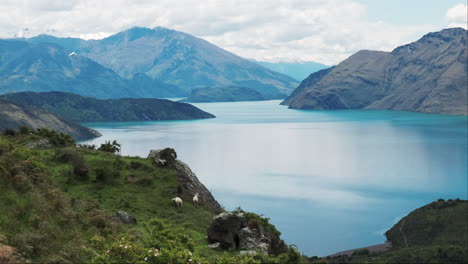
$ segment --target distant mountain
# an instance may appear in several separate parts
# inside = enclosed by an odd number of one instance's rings
[[[258,92],[253,89],[244,87],[232,86],[227,86],[225,87],[212,87],[198,88],[192,91],[190,96],[182,101],[187,102],[194,102],[192,103],[201,102],[224,102],[247,101],[256,101],[265,100],[265,98]]]
[[[134,98],[114,99],[101,100],[93,98],[81,96],[69,93],[57,92],[36,93],[34,92],[9,93],[0,97],[19,104],[38,107],[72,121],[82,122],[121,121],[173,120],[188,120],[195,119],[214,118],[214,116],[195,107],[189,104],[160,99],[138,99]]]
[[[75,123],[63,119],[44,110],[21,105],[7,100],[0,99],[0,131],[8,128],[18,130],[22,125],[32,129],[45,128],[53,129],[59,132],[69,135],[78,140],[93,138],[102,135],[98,132]]]
[[[73,38],[59,38],[43,35],[25,40],[34,43],[42,43],[46,42],[61,45],[69,52],[76,52],[112,69],[123,77],[129,78],[137,73],[144,73],[151,77],[177,86],[189,93],[193,88],[220,86],[241,86],[254,89],[267,96],[288,95],[297,86],[298,82],[289,76],[273,71],[222,49],[204,40],[188,34],[160,27],[152,29],[135,27],[100,40],[84,40]]]
[[[309,76],[310,74],[329,67],[331,67],[323,64],[310,61],[294,62],[277,62],[255,61],[254,62],[272,70],[278,72],[282,73],[291,77],[299,81],[303,80]]]
[[[177,96],[183,95],[179,88],[153,80],[147,80],[138,75],[129,80],[123,78],[111,70],[86,57],[69,53],[61,46],[50,43],[27,43],[23,41],[7,40],[0,40],[0,93],[27,91],[35,91],[39,92],[50,91],[63,91],[101,98],[142,97],[154,97]]]
[[[468,114],[467,105],[467,30],[460,28],[452,28],[433,33],[429,33],[416,42],[396,48],[391,52],[370,51],[366,50],[357,52],[322,76],[311,75],[299,86],[302,91],[294,93],[283,102],[291,108],[304,109],[384,109],[446,114]]]

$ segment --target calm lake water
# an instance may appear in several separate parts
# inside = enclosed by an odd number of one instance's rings
[[[316,255],[323,256],[340,251],[385,242],[384,232],[409,212],[439,198],[467,198],[467,117],[384,111],[311,111],[291,110],[279,105],[280,101],[212,103],[194,105],[217,116],[216,119],[191,121],[147,122],[86,123],[104,136],[84,143],[96,144],[115,139],[122,144],[122,154],[146,157],[150,149],[175,148],[180,159],[187,163],[223,206],[230,210],[240,206],[244,209],[268,216],[281,232],[287,243],[296,244],[302,252],[310,256]]]

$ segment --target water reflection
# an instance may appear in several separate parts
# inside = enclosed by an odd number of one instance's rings
[[[291,110],[278,105],[278,101],[257,102],[197,104],[200,108],[216,115],[217,119],[190,121],[153,122],[92,123],[92,127],[100,131],[104,136],[87,143],[100,144],[105,140],[114,139],[122,143],[122,154],[146,156],[150,149],[172,147],[176,149],[180,159],[188,163],[206,185],[229,210],[238,206],[268,215],[279,228],[287,242],[297,244],[302,251],[310,255],[324,255],[351,248],[383,242],[382,230],[388,229],[398,216],[403,216],[414,209],[440,197],[453,198],[467,196],[467,117],[458,117],[384,111],[303,111]]]

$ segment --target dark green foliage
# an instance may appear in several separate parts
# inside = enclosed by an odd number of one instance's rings
[[[77,147],[86,149],[93,150],[97,149],[97,146],[93,144],[91,145],[84,144],[81,144],[77,145]]]
[[[98,149],[98,150],[115,154],[120,152],[121,147],[120,143],[119,145],[115,139],[113,142],[108,141],[104,141],[106,142],[102,144],[101,145]]]
[[[95,170],[96,178],[96,182],[106,184],[112,184],[116,182],[116,181],[120,176],[120,172],[114,168],[110,166],[102,166],[104,167],[96,168]]]
[[[89,169],[85,161],[80,153],[74,148],[63,148],[55,150],[55,156],[56,160],[61,162],[70,164],[72,167],[72,179],[81,180],[87,180],[89,177]]]
[[[212,118],[215,116],[203,111],[192,105],[168,100],[144,98],[127,98],[108,100],[102,100],[69,93],[57,92],[46,92],[42,93],[24,92],[14,93],[1,96],[0,97],[18,104],[38,107],[71,121],[81,122],[130,121],[163,120],[186,120],[208,118]]]
[[[468,247],[468,225],[466,224],[468,217],[468,202],[461,200],[454,200],[446,201],[440,198],[439,200],[415,210],[401,220],[386,233],[387,239],[391,242],[393,247],[398,248],[402,248],[407,246],[442,244],[458,245]]]
[[[5,136],[14,136],[16,135],[16,131],[15,131],[12,129],[6,128],[8,129],[6,129],[1,133]]]
[[[60,133],[54,130],[49,129],[45,128],[40,128],[34,133],[36,134],[42,137],[43,137],[47,138],[52,145],[58,147],[64,147],[68,146],[75,145],[75,141],[71,136]]]
[[[25,126],[21,126],[19,129],[19,133],[25,135],[31,133],[35,132],[34,131]]]
[[[364,249],[358,249],[353,252],[352,255],[369,255],[370,252],[369,251],[367,248],[362,248]]]

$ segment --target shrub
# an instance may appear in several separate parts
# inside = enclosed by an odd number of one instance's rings
[[[21,126],[19,129],[19,133],[23,135],[30,134],[32,131],[33,133],[33,131],[29,129],[29,128],[25,126]]]
[[[8,129],[6,129],[1,133],[5,136],[14,136],[16,135],[16,131],[15,131],[12,129],[6,128]]]
[[[107,184],[112,184],[116,182],[114,181],[120,177],[120,172],[110,166],[106,166],[99,168],[95,169],[96,178],[96,182]]]
[[[353,252],[352,255],[369,255],[370,251],[366,248],[361,248],[363,249],[358,249]]]
[[[75,141],[71,136],[61,133],[57,132],[57,131],[45,128],[40,128],[34,133],[40,136],[46,137],[53,146],[59,147],[63,147],[73,145],[75,145]]]
[[[106,142],[102,144],[101,145],[98,149],[98,150],[115,154],[120,152],[121,148],[121,145],[115,140],[112,142],[108,141],[104,141]]]

